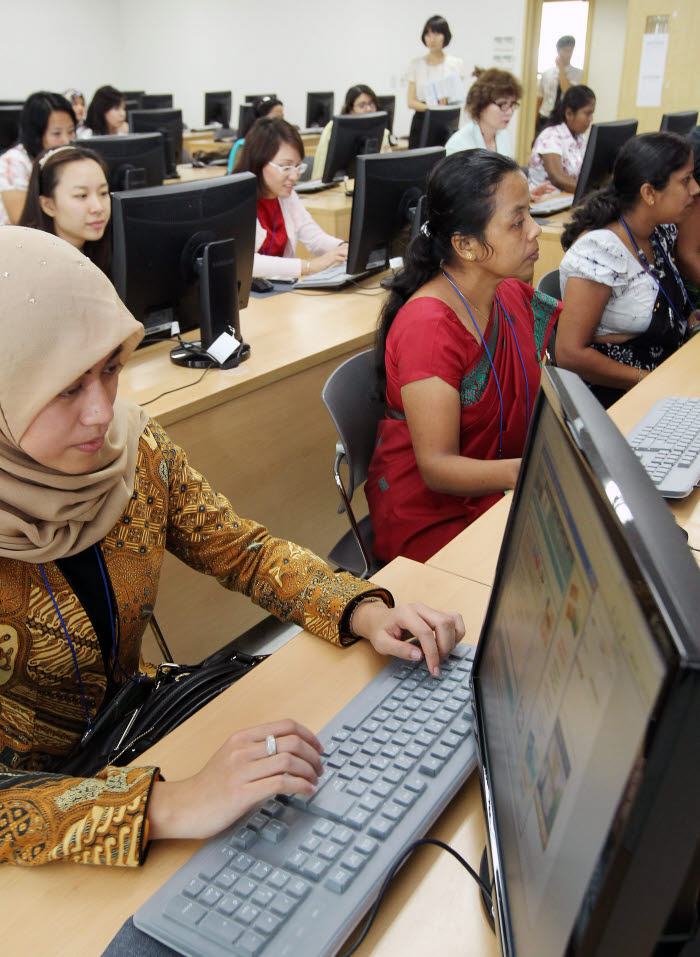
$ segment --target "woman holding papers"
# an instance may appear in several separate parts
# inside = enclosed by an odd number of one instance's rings
[[[444,51],[451,41],[452,35],[447,21],[442,16],[432,16],[426,21],[420,38],[429,51],[426,55],[411,60],[408,69],[408,85],[407,98],[408,106],[415,111],[412,121],[409,136],[409,148],[416,148],[419,143],[424,111],[430,106],[445,105],[451,103],[463,104],[465,94],[466,78],[464,64],[461,59],[447,55]]]

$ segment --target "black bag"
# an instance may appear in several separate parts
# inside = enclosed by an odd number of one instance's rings
[[[133,760],[266,658],[233,651],[229,645],[195,665],[179,665],[169,661],[159,665],[155,678],[146,677],[138,683],[130,681],[98,712],[92,728],[86,732],[77,748],[58,770],[72,776],[89,777],[107,765],[123,766]]]

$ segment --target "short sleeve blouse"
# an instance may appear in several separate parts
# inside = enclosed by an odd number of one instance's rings
[[[410,61],[407,73],[408,83],[413,82],[416,87],[416,98],[423,102],[427,102],[426,87],[431,83],[438,82],[451,73],[459,74],[463,85],[465,84],[465,70],[463,60],[453,56],[446,56],[442,63],[433,65],[426,63],[425,58],[421,56]]]
[[[10,224],[9,216],[2,201],[2,192],[12,190],[27,190],[32,168],[32,160],[22,144],[18,144],[0,155],[0,225],[6,225]]]
[[[563,297],[568,279],[572,277],[586,279],[611,287],[611,294],[594,335],[620,334],[637,335],[648,329],[658,292],[656,283],[618,236],[608,228],[590,231],[579,238],[566,253],[560,265],[560,282]],[[674,225],[656,227],[655,239],[662,244],[668,256],[672,256],[677,230]]]
[[[546,154],[560,154],[564,173],[577,179],[580,173],[586,148],[586,137],[573,135],[565,122],[555,126],[546,127],[537,138],[532,148],[529,165],[528,178],[531,188],[536,187],[549,182],[542,157]]]

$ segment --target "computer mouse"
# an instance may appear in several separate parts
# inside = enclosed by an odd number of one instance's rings
[[[266,279],[257,277],[254,277],[251,282],[251,290],[258,293],[263,293],[273,291],[274,287],[273,283]]]

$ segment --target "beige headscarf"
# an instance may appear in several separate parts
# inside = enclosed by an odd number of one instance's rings
[[[26,455],[19,447],[20,440],[37,415],[53,398],[122,344],[121,361],[125,361],[139,343],[145,331],[124,306],[105,274],[72,246],[48,232],[4,225],[0,230],[0,556],[37,563],[75,554],[102,539],[117,521],[133,491],[138,442],[148,417],[140,407],[116,400],[114,413],[94,472],[70,476],[43,466]]]

